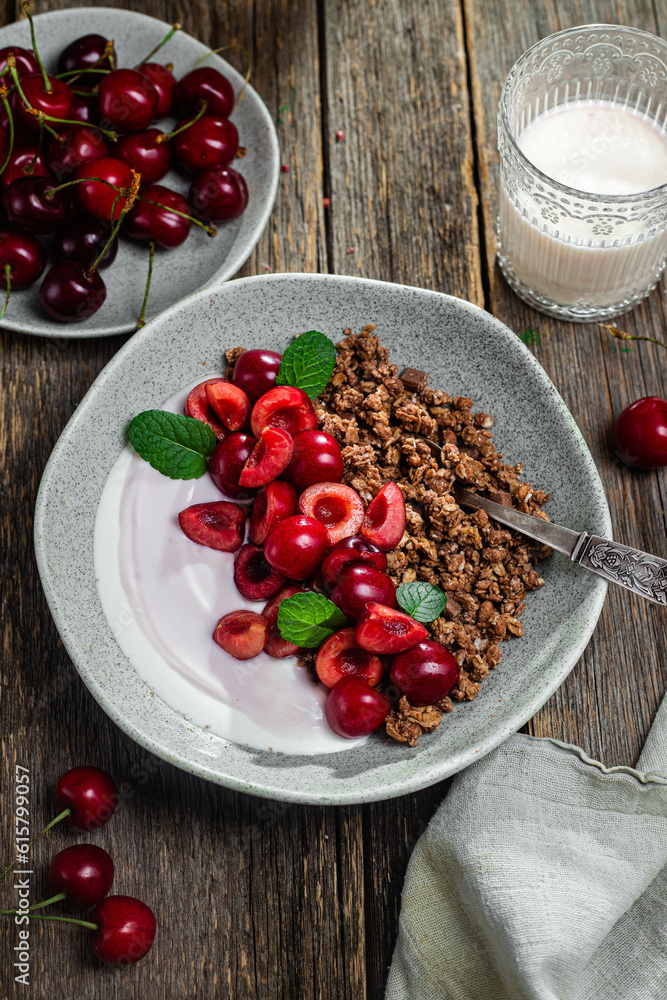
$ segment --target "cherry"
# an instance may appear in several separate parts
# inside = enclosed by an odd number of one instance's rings
[[[227,614],[220,619],[213,635],[214,641],[234,657],[241,660],[249,659],[258,655],[263,649],[268,626],[268,621],[264,616],[251,611],[239,610]]]
[[[265,393],[254,405],[251,416],[251,426],[254,436],[259,436],[266,427],[278,427],[286,431],[293,436],[299,432],[316,426],[316,419],[312,405],[309,399],[302,390],[289,386],[280,386],[272,389]]]
[[[266,604],[262,612],[268,623],[264,646],[264,652],[275,658],[283,658],[295,654],[300,650],[299,646],[283,638],[277,626],[278,610],[282,601],[296,594],[303,592],[303,588],[297,585],[291,585],[284,588]]]
[[[233,383],[243,390],[253,404],[265,393],[274,388],[282,356],[276,352],[263,349],[246,350],[235,362],[232,378]]]
[[[51,88],[47,91],[44,77],[41,72],[37,72],[32,75],[24,77],[21,81],[21,94],[18,89],[14,91],[12,99],[12,109],[16,119],[28,130],[34,133],[39,130],[38,118],[30,112],[29,107],[46,115],[60,120],[69,118],[73,95],[68,84],[54,77],[47,77]],[[28,107],[24,102],[23,97],[27,101]]]
[[[118,804],[118,792],[115,782],[107,772],[93,766],[81,766],[69,770],[61,776],[56,786],[55,793],[56,800],[61,809],[70,811],[67,817],[67,821],[70,827],[76,830],[90,832],[101,827],[111,818]]]
[[[424,626],[403,612],[375,603],[367,603],[356,625],[356,641],[363,649],[380,654],[394,654],[414,648],[428,636],[428,631]]]
[[[284,584],[284,576],[270,565],[266,558],[262,548],[247,544],[242,546],[235,560],[234,569],[234,582],[241,595],[250,600],[265,600],[277,594]]]
[[[633,466],[645,469],[652,469],[667,466],[667,400],[654,396],[648,396],[635,401],[620,414],[615,423],[614,430],[614,440],[619,453],[623,460]]]
[[[211,407],[222,424],[230,431],[238,431],[247,425],[250,415],[251,405],[246,393],[231,382],[224,380],[220,380],[208,384],[206,388],[206,394]]]
[[[241,547],[244,536],[246,513],[244,509],[238,505],[225,501],[215,501],[195,504],[180,512],[178,516],[180,527],[188,538],[194,542],[220,551],[235,552]]]
[[[114,153],[131,167],[141,174],[142,185],[150,185],[160,180],[170,170],[171,160],[171,155],[169,143],[160,139],[165,134],[160,130],[154,127],[145,131],[129,134],[120,138],[115,145]]]
[[[59,258],[73,261],[90,266],[97,260],[110,235],[109,225],[93,220],[82,219],[65,224],[54,236],[54,251]],[[96,268],[101,269],[109,267],[115,260],[118,248],[118,242],[114,240],[109,246]]]
[[[333,589],[343,568],[351,562],[363,562],[378,570],[383,571],[387,569],[387,559],[385,553],[372,544],[357,536],[342,539],[334,545],[322,564],[321,573],[324,588],[328,591]]]
[[[211,406],[206,392],[207,386],[225,382],[228,380],[221,378],[215,378],[203,382],[198,385],[189,393],[185,406],[185,414],[208,424],[215,434],[219,441],[228,436],[228,431],[220,421]]]
[[[117,69],[102,77],[98,87],[97,113],[100,121],[108,121],[112,126],[126,132],[143,131],[149,127],[154,117],[158,102],[158,94],[150,79],[140,71],[132,69]]]
[[[239,481],[241,472],[256,443],[256,439],[249,434],[242,432],[237,432],[229,435],[218,443],[211,453],[209,460],[209,473],[216,487],[222,492],[236,499],[248,499],[253,496],[255,490],[240,486]]]
[[[70,112],[70,118],[86,124],[97,122],[97,96],[91,93],[91,95],[75,93],[74,92]]]
[[[439,643],[428,639],[408,651],[399,653],[393,657],[390,672],[391,683],[411,704],[420,706],[429,705],[448,695],[459,679],[459,666],[453,655]]]
[[[0,72],[6,68],[8,54],[13,53],[17,72],[19,79],[39,73],[40,69],[37,59],[33,50],[14,46],[8,46],[0,49]]]
[[[126,234],[136,239],[151,240],[168,249],[176,248],[184,243],[188,236],[192,225],[191,219],[187,217],[188,205],[181,195],[166,187],[156,184],[143,189],[128,217],[125,226]]]
[[[63,192],[56,192],[51,198],[46,196],[53,188],[53,181],[43,177],[24,177],[13,181],[5,191],[3,197],[4,210],[8,221],[12,226],[34,234],[43,234],[55,231],[63,223],[70,207],[69,197]]]
[[[354,627],[349,627],[336,632],[325,641],[318,651],[316,659],[316,671],[320,681],[328,687],[333,688],[342,677],[352,675],[364,676],[373,687],[382,679],[384,667],[380,657],[360,647],[357,641]]]
[[[76,322],[85,320],[97,312],[106,299],[106,285],[97,270],[91,271],[87,265],[69,260],[57,262],[47,273],[40,288],[40,302],[45,311],[54,319],[61,322]]]
[[[291,436],[281,428],[273,427],[267,427],[262,432],[240,475],[239,482],[240,486],[257,487],[265,485],[278,477],[288,464],[292,455],[293,445]]]
[[[171,114],[173,108],[176,85],[176,81],[169,67],[156,63],[149,62],[141,66],[140,72],[146,76],[154,86],[158,96],[158,102],[154,114],[154,119],[161,119]]]
[[[184,76],[177,85],[176,92],[176,100],[185,115],[196,114],[205,102],[208,113],[226,118],[230,117],[234,104],[234,92],[231,83],[218,71],[209,67],[199,67]]]
[[[329,543],[326,529],[323,524],[313,518],[302,515],[294,515],[279,522],[271,531],[265,543],[264,551],[267,561],[282,574],[293,580],[306,579],[314,574],[326,553]]]
[[[112,209],[119,191],[107,185],[112,184],[117,188],[129,188],[132,182],[132,174],[130,168],[123,160],[112,157],[103,157],[91,161],[81,166],[76,172],[75,179],[82,182],[75,185],[78,199],[83,211],[97,220],[111,222]],[[117,221],[126,203],[126,197],[122,196],[117,201],[113,214],[113,221]]]
[[[108,893],[112,885],[114,876],[114,867],[113,860],[107,852],[98,846],[90,844],[68,846],[54,856],[49,867],[48,876],[49,890],[54,894],[61,894],[60,898],[66,898],[77,908],[87,908],[101,901]]]
[[[110,43],[104,36],[90,33],[75,40],[63,49],[59,56],[57,66],[58,74],[74,73],[76,71],[84,71],[93,68],[103,70],[112,70],[115,57],[112,42],[110,54],[106,49]],[[97,83],[102,74],[89,77],[92,85]],[[77,85],[84,81],[77,80]]]
[[[299,492],[314,484],[324,482],[341,482],[343,474],[343,462],[341,450],[337,441],[329,433],[316,429],[310,429],[294,434],[294,451],[292,459],[284,474],[284,478],[295,486]]]
[[[53,176],[44,157],[39,152],[37,146],[21,146],[14,149],[0,178],[0,183],[4,191],[14,180],[26,177],[45,177],[53,180]]]
[[[232,168],[216,166],[204,170],[194,181],[189,190],[188,200],[200,217],[208,222],[219,222],[231,220],[238,217],[244,212],[248,202],[248,192],[246,182],[242,175]]]
[[[396,593],[394,585],[388,575],[363,562],[357,563],[353,562],[345,566],[339,575],[335,586],[331,594],[331,599],[350,622],[356,623],[368,602],[379,603],[392,608],[396,608]]]
[[[255,545],[262,545],[275,525],[286,518],[297,513],[297,495],[295,490],[291,485],[280,480],[276,480],[267,484],[260,489],[254,502],[249,523],[249,541]]]
[[[337,734],[347,738],[354,738],[368,735],[381,727],[392,707],[387,697],[371,686],[365,677],[357,675],[343,676],[331,691],[328,697],[325,710],[328,723]]]
[[[307,488],[301,495],[299,502],[299,512],[315,518],[324,524],[327,530],[330,546],[345,538],[356,534],[364,517],[364,508],[360,497],[353,489],[340,483],[318,483]]]
[[[227,119],[212,115],[205,115],[187,126],[187,122],[178,124],[173,141],[174,155],[180,166],[194,173],[216,165],[227,166],[235,159],[239,145],[238,133],[234,124]]]
[[[74,175],[79,167],[93,160],[106,157],[108,153],[106,142],[98,130],[82,125],[66,125],[60,130],[58,139],[53,139],[48,148],[46,159],[49,168],[60,184]]]
[[[92,940],[93,952],[103,962],[116,965],[126,965],[134,963],[145,956],[152,946],[156,932],[156,921],[152,910],[144,903],[137,899],[123,895],[107,896],[92,911],[91,920],[98,925],[98,929]]]
[[[395,483],[390,481],[381,488],[369,505],[359,532],[364,538],[385,551],[395,548],[401,540],[405,529],[406,517],[405,501],[399,488]]]
[[[17,290],[26,288],[33,284],[41,275],[46,265],[47,257],[44,247],[33,235],[2,229],[0,233],[0,286],[7,288],[5,265],[9,264],[11,288]]]

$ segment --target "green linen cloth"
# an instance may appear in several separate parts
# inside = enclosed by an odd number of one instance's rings
[[[406,873],[398,938],[387,984],[386,1000],[655,1000],[667,998],[667,698],[657,714],[636,770],[628,767],[607,768],[586,756],[581,749],[553,740],[517,735],[456,777],[446,797],[415,848]]]

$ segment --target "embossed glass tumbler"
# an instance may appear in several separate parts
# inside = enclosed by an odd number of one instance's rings
[[[517,294],[535,308],[564,319],[582,322],[605,320],[631,309],[655,287],[667,262],[667,177],[654,170],[657,157],[646,154],[647,176],[658,176],[660,185],[643,191],[639,162],[633,164],[633,137],[643,129],[651,143],[667,146],[667,42],[648,33],[623,26],[587,25],[552,34],[525,52],[510,71],[501,94],[498,119],[498,140],[501,164],[498,230],[498,261],[505,277]],[[568,141],[564,131],[560,145],[558,128],[568,130],[572,110],[579,111],[580,145],[572,147],[570,160],[558,181],[537,167],[523,150],[529,128],[548,124],[551,152],[557,160]],[[624,155],[631,193],[609,193],[609,183],[585,192],[562,181],[582,177],[592,162],[599,175],[615,164],[614,143],[625,145]],[[591,113],[598,122],[604,117],[604,129],[598,134],[586,132]],[[531,155],[536,161],[544,152],[544,142]]]

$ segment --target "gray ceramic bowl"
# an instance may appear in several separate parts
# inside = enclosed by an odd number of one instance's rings
[[[130,340],[101,373],[66,427],[47,465],[37,499],[35,537],[38,563],[48,602],[63,640],[84,681],[109,716],[137,742],[164,759],[204,778],[250,793],[297,802],[329,804],[371,801],[402,795],[438,781],[476,761],[525,723],[559,686],[582,654],[597,621],[606,591],[606,582],[556,554],[542,566],[546,585],[528,597],[523,638],[505,643],[501,666],[487,678],[475,702],[457,704],[437,731],[413,750],[376,735],[359,749],[316,757],[282,756],[240,747],[195,728],[147,690],[116,643],[98,598],[93,563],[93,528],[99,499],[107,476],[124,445],[127,425],[136,412],[159,406],[177,390],[201,377],[203,362],[209,370],[220,369],[222,349],[238,345],[283,350],[294,332],[316,328],[337,341],[346,326],[356,330],[373,321],[396,363],[427,369],[432,386],[473,398],[476,407],[495,415],[495,442],[512,462],[524,461],[526,478],[554,494],[548,512],[557,523],[611,537],[610,518],[600,479],[579,430],[547,375],[517,337],[491,315],[464,301],[421,289],[347,277],[285,274],[240,279],[171,307]]]
[[[168,251],[157,248],[147,314],[149,318],[195,291],[230,279],[247,260],[265,227],[275,199],[280,168],[277,136],[269,112],[257,93],[249,86],[232,118],[238,129],[241,145],[248,147],[247,155],[233,164],[243,175],[249,188],[249,205],[241,217],[218,226],[218,235],[213,240],[195,225],[183,247]],[[128,240],[120,240],[118,256],[112,267],[101,272],[107,287],[107,299],[97,314],[82,322],[64,324],[52,321],[39,305],[39,281],[32,288],[14,294],[0,327],[31,334],[67,338],[98,337],[130,332],[136,328],[144,292],[148,260],[146,248]],[[48,72],[54,72],[59,53],[69,42],[92,31],[114,40],[120,66],[130,67],[141,61],[167,33],[171,25],[148,16],[120,9],[83,7],[49,12],[35,17],[37,43]],[[211,50],[204,44],[183,32],[177,32],[154,59],[162,63],[173,62],[177,80],[190,70],[195,62]],[[0,29],[0,48],[12,44],[31,47],[28,21],[22,20]],[[244,81],[240,74],[217,54],[206,59],[206,64],[221,71],[231,82],[238,96]],[[193,177],[173,170],[160,182],[186,195]],[[169,131],[177,119],[168,118],[155,123],[164,131]]]

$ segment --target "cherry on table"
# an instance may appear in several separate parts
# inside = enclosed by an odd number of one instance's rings
[[[115,69],[103,77],[98,85],[98,94],[97,113],[100,121],[108,121],[113,127],[126,132],[143,131],[149,127],[154,117],[158,101],[158,94],[150,79],[140,71],[132,69]]]
[[[391,709],[389,699],[381,692],[371,686],[365,677],[352,675],[342,677],[331,691],[327,700],[325,712],[328,723],[337,734],[347,738],[355,738],[368,735],[381,727]]]
[[[64,260],[70,260],[90,266],[97,260],[110,235],[110,227],[104,223],[91,219],[81,219],[76,221],[65,224],[54,236],[54,250],[57,256]],[[109,267],[115,260],[118,249],[118,243],[115,239],[109,246],[101,260],[97,265],[98,270]]]
[[[248,189],[244,178],[239,172],[229,167],[217,166],[204,170],[194,181],[189,190],[188,201],[202,219],[211,222],[229,221],[242,215],[248,203]]]
[[[157,927],[155,917],[151,909],[143,902],[132,897],[122,895],[106,896],[92,911],[91,921],[99,926],[92,940],[93,953],[103,962],[116,965],[126,965],[134,963],[144,957],[152,947]]]
[[[246,513],[243,507],[227,501],[212,501],[192,505],[179,513],[178,517],[180,526],[185,535],[194,542],[220,551],[235,552],[241,547],[244,536]]]
[[[364,562],[351,562],[341,570],[330,598],[350,622],[356,623],[368,602],[382,604],[391,608],[396,608],[396,589],[389,576],[385,573]]]
[[[91,271],[87,265],[70,260],[57,261],[47,273],[40,288],[40,301],[43,309],[54,319],[60,322],[77,322],[85,320],[96,313],[101,307],[106,299],[106,286],[97,269]]]
[[[169,249],[178,247],[184,243],[188,236],[192,225],[191,219],[187,215],[189,206],[180,194],[162,185],[155,184],[142,189],[140,194],[125,220],[125,231],[128,236],[142,240],[153,240],[161,246]]]
[[[99,846],[88,844],[69,846],[54,856],[49,867],[48,876],[49,891],[54,894],[62,894],[77,908],[87,908],[101,901],[109,893],[114,877],[114,864],[109,854]]]
[[[264,349],[251,349],[243,352],[235,362],[232,377],[232,382],[244,391],[253,404],[265,393],[274,388],[282,357],[279,353]]]
[[[334,545],[343,539],[356,534],[364,518],[364,508],[360,496],[351,488],[341,483],[321,482],[308,487],[299,497],[299,511],[314,518],[323,523],[327,530],[330,545]]]
[[[19,146],[14,148],[5,168],[0,177],[0,184],[4,190],[15,180],[26,177],[44,177],[54,180],[53,175],[47,164],[46,157],[39,151],[37,146]]]
[[[114,64],[115,54],[113,43],[100,34],[90,33],[73,41],[64,48],[58,58],[57,67],[58,75],[78,71],[85,71],[93,68],[103,70],[111,70]],[[101,72],[90,76],[91,83],[96,84],[102,76]],[[77,80],[77,85],[84,81]]]
[[[67,819],[69,826],[76,830],[90,832],[101,827],[111,818],[118,804],[118,790],[112,777],[104,770],[91,766],[80,766],[69,770],[60,777],[55,790],[56,801],[62,810],[70,809]]]
[[[415,706],[429,705],[448,695],[459,679],[459,666],[452,653],[439,643],[429,639],[425,639],[412,649],[399,653],[392,658],[390,671],[391,684]]]
[[[81,207],[87,214],[100,221],[110,223],[112,210],[118,191],[107,185],[112,184],[118,189],[128,189],[132,182],[132,174],[130,168],[123,160],[112,157],[103,157],[87,162],[76,171],[75,180],[83,182],[75,185],[76,194]],[[126,197],[119,197],[113,215],[113,221],[117,221],[126,202]]]
[[[327,591],[333,590],[340,574],[346,565],[353,562],[358,563],[365,563],[378,570],[385,571],[387,567],[387,558],[384,552],[372,544],[356,535],[342,539],[333,546],[323,562],[321,569],[321,574],[324,587]]]
[[[279,522],[271,531],[265,543],[264,550],[267,561],[280,573],[292,580],[301,580],[312,576],[318,568],[329,547],[328,532],[321,522],[311,517],[303,515],[294,515]]]
[[[175,95],[176,81],[169,66],[149,62],[141,66],[140,72],[147,76],[157,92],[158,100],[153,119],[161,119],[172,113]]]
[[[234,582],[241,595],[250,600],[265,600],[274,596],[280,591],[284,584],[284,576],[269,563],[262,548],[249,544],[245,544],[240,549],[236,557],[234,565]]]
[[[62,126],[57,138],[53,138],[49,145],[46,156],[46,161],[50,170],[60,183],[74,176],[79,167],[91,161],[106,157],[108,153],[108,148],[103,136],[98,130],[82,125],[70,125]]]
[[[5,265],[10,264],[10,281],[12,289],[19,290],[29,287],[40,277],[46,265],[47,259],[46,250],[40,241],[30,234],[4,229],[0,231],[0,286],[6,288],[6,278]]]
[[[229,435],[218,443],[211,453],[209,460],[209,474],[217,488],[223,493],[236,499],[250,499],[256,491],[239,485],[239,480],[242,470],[256,443],[256,438],[249,434],[242,432],[236,432]]]
[[[284,474],[284,478],[295,486],[300,492],[315,484],[323,482],[341,482],[343,475],[343,460],[340,446],[333,436],[324,431],[313,428],[294,433],[294,450],[292,459]]]
[[[201,109],[202,103],[206,104],[207,112],[227,119],[232,112],[234,104],[234,91],[232,85],[222,73],[210,67],[199,67],[187,74],[178,82],[176,90],[176,100],[182,112],[186,115],[194,115]]]
[[[54,187],[53,181],[44,177],[25,177],[14,180],[3,193],[3,203],[6,217],[11,226],[38,235],[53,232],[63,223],[70,209],[70,200],[67,192],[57,192],[51,197],[46,196]]]
[[[48,77],[51,90],[47,90],[41,71],[21,79],[22,91],[30,107],[47,115],[61,120],[69,119],[73,95],[70,87],[65,82],[54,77]],[[15,90],[12,96],[12,108],[16,119],[29,131],[33,133],[38,132],[40,127],[37,117],[30,113],[19,92]]]
[[[227,614],[220,619],[213,634],[214,641],[223,649],[231,655],[240,660],[250,659],[262,652],[268,627],[268,621],[264,616],[251,611],[239,610]]]
[[[255,545],[262,545],[275,525],[286,518],[297,513],[297,494],[293,486],[281,480],[274,480],[261,488],[258,493],[253,505],[249,523],[249,541]]]
[[[238,132],[233,122],[215,115],[204,115],[190,124],[183,122],[178,124],[175,130],[176,134],[172,140],[175,159],[184,169],[194,172],[198,172],[213,166],[227,166],[235,159],[239,146]]]
[[[667,466],[667,400],[656,396],[648,396],[635,401],[620,414],[615,423],[614,430],[614,440],[621,458],[630,465],[644,469],[653,469]]]
[[[384,671],[383,663],[379,656],[359,646],[353,626],[338,631],[328,638],[318,650],[315,667],[320,681],[329,688],[333,688],[343,676],[363,676],[373,688],[382,678]]]
[[[144,131],[136,133],[131,133],[120,138],[114,146],[114,153],[131,167],[141,174],[142,185],[150,185],[156,183],[170,170],[171,158],[170,144],[166,141],[162,141],[166,135],[158,128],[150,128]],[[185,212],[189,211],[186,204]]]
[[[300,585],[292,584],[280,590],[278,594],[267,602],[261,614],[267,619],[268,625],[263,650],[269,655],[275,658],[284,658],[291,655],[295,655],[299,650],[299,646],[283,638],[277,625],[278,612],[281,602],[297,593],[302,593],[304,589]]]

